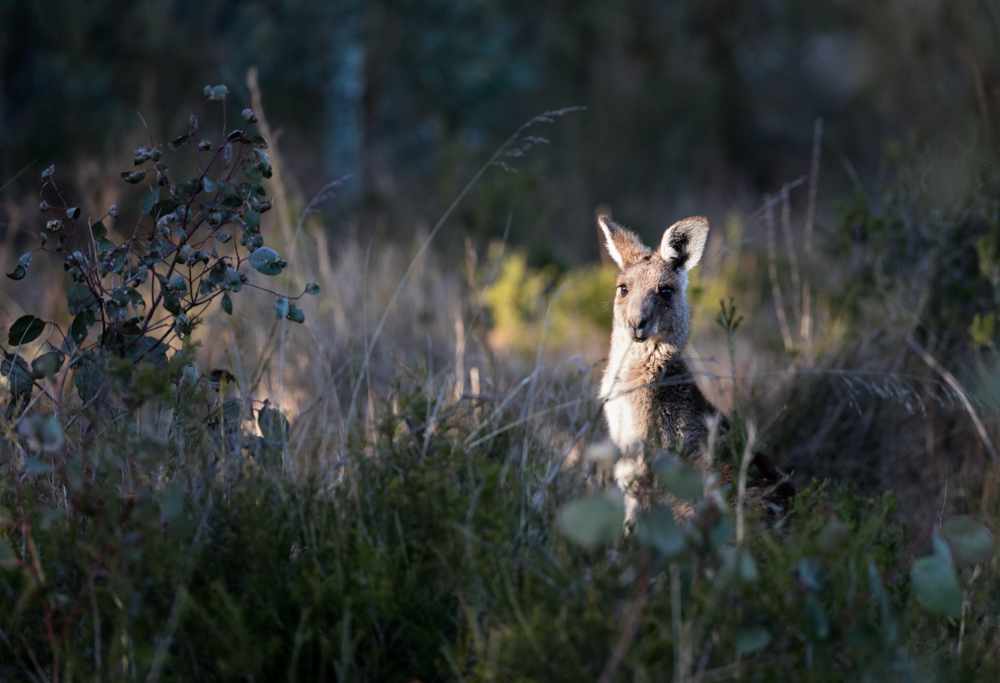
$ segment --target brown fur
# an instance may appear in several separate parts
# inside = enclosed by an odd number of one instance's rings
[[[658,251],[649,250],[636,235],[604,217],[597,219],[606,237],[609,252],[621,269],[616,284],[611,349],[601,388],[610,435],[625,457],[616,465],[615,474],[619,484],[627,493],[644,470],[643,453],[650,426],[657,427],[663,444],[678,443],[685,458],[697,458],[708,435],[707,417],[718,417],[722,431],[729,430],[724,417],[698,388],[680,354],[689,339],[690,309],[685,297],[689,270],[700,261],[708,233],[708,221],[701,217],[688,218],[666,229]],[[760,493],[780,480],[783,475],[766,456],[758,454],[754,460],[754,473],[748,483],[748,493]],[[786,482],[762,503],[771,509],[787,509],[788,499],[795,491]],[[733,481],[733,467],[725,462],[722,469],[723,486]],[[629,517],[634,518],[637,504],[634,497],[628,496]],[[698,463],[705,469],[711,465]]]

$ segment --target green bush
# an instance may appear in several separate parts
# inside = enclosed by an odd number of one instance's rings
[[[42,389],[41,380],[53,380],[65,361],[73,368],[81,401],[91,403],[104,388],[95,381],[106,369],[128,384],[135,363],[164,367],[173,342],[189,342],[207,307],[217,299],[226,314],[233,312],[232,296],[246,285],[273,293],[276,317],[300,323],[306,318],[295,303],[302,295],[319,293],[319,284],[309,283],[298,297],[289,298],[253,283],[250,268],[265,276],[279,275],[288,263],[267,245],[261,230],[261,214],[272,208],[273,200],[265,200],[264,180],[273,176],[265,139],[249,131],[257,119],[251,108],[244,109],[240,128],[228,130],[224,108],[228,88],[205,86],[203,107],[190,120],[188,131],[167,143],[134,150],[133,169],[120,173],[126,183],[148,187],[137,203],[137,215],[113,205],[95,222],[82,220],[80,207],[72,206],[59,188],[52,165],[42,173],[40,211],[54,216],[39,234],[41,246],[22,255],[8,278],[24,280],[36,252],[48,253],[60,261],[74,283],[66,293],[67,310],[73,321],[68,330],[34,315],[23,315],[12,324],[7,338],[14,351],[5,353],[0,371],[8,380],[5,398],[8,417],[29,403],[34,388]],[[191,144],[196,150],[196,172],[182,181],[173,177],[166,157]],[[223,105],[218,137],[213,137],[204,118],[206,106]],[[21,353],[44,334],[48,350],[38,349],[29,363]]]

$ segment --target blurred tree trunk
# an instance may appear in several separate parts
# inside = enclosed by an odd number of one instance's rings
[[[364,117],[363,112],[365,87],[366,53],[363,38],[362,8],[360,3],[353,3],[333,15],[333,27],[329,56],[329,80],[326,91],[327,128],[326,133],[326,169],[331,179],[351,177],[343,186],[342,193],[345,198],[356,199],[362,195],[362,148]]]

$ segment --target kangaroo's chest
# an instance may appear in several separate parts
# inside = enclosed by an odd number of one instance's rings
[[[624,454],[636,449],[641,442],[646,438],[652,417],[651,410],[645,409],[639,396],[632,395],[627,397],[623,396],[609,396],[604,406],[605,416],[608,424],[609,434],[612,440]]]
[[[672,350],[656,347],[647,350],[633,345],[619,346],[613,343],[608,364],[602,380],[601,396],[604,400],[604,410],[611,439],[624,454],[635,451],[647,437],[651,424],[663,429],[658,416],[654,415],[654,398],[665,358]]]

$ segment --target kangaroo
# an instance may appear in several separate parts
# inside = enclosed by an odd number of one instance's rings
[[[615,466],[615,479],[626,494],[627,519],[634,520],[638,503],[630,491],[643,471],[643,447],[651,426],[658,427],[664,444],[679,442],[683,456],[696,459],[709,432],[708,419],[716,420],[722,432],[729,431],[724,415],[700,392],[680,354],[690,335],[690,310],[686,297],[690,270],[699,263],[705,248],[709,226],[705,217],[689,217],[667,228],[656,252],[644,245],[637,235],[613,222],[609,217],[601,216],[597,219],[605,236],[608,251],[620,269],[616,284],[613,324],[608,362],[602,379],[601,396],[611,438],[624,456]],[[766,456],[756,454],[748,493],[759,493],[779,482],[783,475]],[[761,504],[774,512],[785,511],[795,489],[785,481]],[[723,463],[722,484],[733,482],[733,465]],[[675,511],[685,517],[691,510],[675,507]]]

